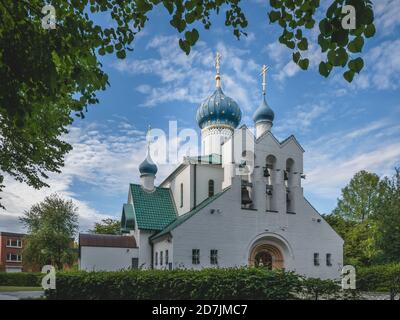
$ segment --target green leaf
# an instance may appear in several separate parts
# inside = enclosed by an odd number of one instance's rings
[[[110,45],[105,48],[107,53],[112,53],[114,48],[112,45]]]
[[[104,56],[106,54],[105,49],[106,48],[102,47],[101,48],[100,47],[98,51],[99,55]]]
[[[192,29],[192,31],[189,31],[185,32],[185,38],[189,45],[192,46],[196,43],[199,38],[199,34],[197,30],[196,29]]]
[[[294,52],[296,53],[293,53],[292,57],[294,62],[297,64],[299,61],[301,57],[300,53],[298,52]]]
[[[297,45],[297,46],[300,50],[304,51],[308,49],[308,42],[306,38],[302,38],[302,39]]]
[[[165,0],[167,1],[163,1],[163,3],[164,7],[168,10],[169,14],[172,14],[173,12],[173,2],[171,1]]]
[[[349,69],[357,73],[358,73],[362,70],[364,66],[364,62],[362,58],[359,57],[359,58],[349,61],[348,65]]]
[[[281,1],[277,0],[270,0],[270,3],[271,7],[278,9],[282,7],[282,5]]]
[[[301,29],[297,29],[296,32],[296,38],[299,40],[303,39],[302,38],[302,30]]]
[[[354,40],[350,42],[348,46],[348,50],[353,53],[356,53],[361,52],[364,45],[364,40],[362,36],[359,36],[354,39]]]
[[[291,49],[294,49],[295,47],[295,42],[293,41],[287,41],[286,44],[287,47]]]
[[[309,59],[303,59],[301,60],[300,60],[298,64],[302,70],[307,70],[309,66]]]
[[[319,66],[319,72],[322,76],[327,77],[328,77],[332,69],[332,65],[330,63],[326,63],[322,61]]]
[[[117,51],[116,56],[117,54],[117,58],[122,59],[124,59],[126,57],[126,53],[125,50],[119,50],[121,51]]]
[[[332,31],[332,27],[330,23],[329,23],[327,19],[322,19],[319,25],[320,32],[325,36],[326,36],[330,35]]]
[[[374,36],[376,32],[376,29],[374,24],[371,24],[367,26],[364,32],[366,38],[370,38]]]
[[[186,40],[179,39],[179,45],[182,50],[187,54],[185,55],[189,55],[191,48],[189,44]]]
[[[332,33],[332,41],[336,42],[338,45],[339,46],[343,47],[347,45],[349,40],[349,31],[342,28],[340,28]]]
[[[313,19],[310,20],[305,23],[305,27],[308,29],[313,29],[315,24],[315,20]]]
[[[318,37],[318,44],[320,45],[321,49],[322,52],[326,52],[329,48],[329,41],[325,39],[323,35],[321,33]]]
[[[343,75],[347,82],[348,81],[350,83],[352,82],[355,74],[354,71],[350,70],[346,71]]]
[[[271,22],[273,23],[277,21],[281,18],[281,13],[278,11],[272,11],[268,13],[270,21]]]
[[[374,19],[374,14],[371,8],[365,7],[364,8],[357,16],[358,22],[364,25],[368,25],[373,23]]]

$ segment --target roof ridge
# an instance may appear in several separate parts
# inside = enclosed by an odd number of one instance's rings
[[[156,186],[153,188],[158,189],[171,189],[167,187]],[[137,186],[141,187],[143,186],[139,183],[130,183],[128,184]]]

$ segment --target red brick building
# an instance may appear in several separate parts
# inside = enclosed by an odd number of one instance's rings
[[[23,238],[25,234],[14,233],[4,232],[0,232],[0,272],[17,272],[28,271],[24,270],[22,257],[23,243]]]

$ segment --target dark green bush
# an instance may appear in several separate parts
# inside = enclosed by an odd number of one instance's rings
[[[254,268],[233,268],[231,269],[204,269],[200,271],[188,270],[163,271],[159,270],[138,270],[115,272],[71,272],[57,273],[56,284],[56,290],[46,292],[47,297],[52,299],[165,299],[177,300],[182,299],[265,299],[294,299],[294,293],[299,290],[300,280],[294,273],[281,271],[270,271]]]
[[[29,287],[37,286],[41,286],[41,281],[44,274],[38,273],[20,272],[22,273],[11,273],[1,272],[0,275],[0,286],[31,286]]]
[[[318,300],[320,298],[327,298],[331,299],[340,297],[341,289],[340,285],[334,281],[330,280],[324,280],[317,278],[304,278],[302,282],[303,293],[305,298],[314,300]]]
[[[400,263],[392,263],[394,264],[379,265],[367,267],[363,267],[357,268],[356,279],[357,289],[363,291],[390,292],[391,299],[395,299],[396,295],[400,294]]]

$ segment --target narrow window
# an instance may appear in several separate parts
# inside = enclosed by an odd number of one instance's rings
[[[158,252],[156,252],[155,255],[155,264],[157,267],[158,263]]]
[[[210,264],[213,265],[217,265],[218,263],[218,250],[214,249],[210,250]]]
[[[208,182],[208,196],[211,197],[214,195],[214,180],[210,179]]]
[[[165,252],[165,262],[167,266],[169,263],[169,253],[167,249]]]
[[[132,258],[131,264],[131,268],[134,269],[138,269],[138,258]]]
[[[331,258],[331,254],[329,253],[327,253],[326,256],[326,265],[328,266],[332,266]]]
[[[163,251],[161,251],[160,254],[160,266],[164,265],[163,264]]]
[[[319,258],[319,253],[314,253],[314,266],[318,266],[320,265]]]
[[[180,186],[180,206],[182,209],[183,205],[183,183],[181,183]]]
[[[192,264],[200,264],[200,249],[192,249]]]

